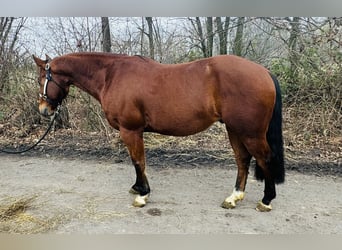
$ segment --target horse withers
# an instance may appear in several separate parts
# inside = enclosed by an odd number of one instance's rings
[[[150,187],[146,176],[143,132],[151,132],[176,136],[186,136],[205,130],[215,122],[219,121],[225,124],[238,168],[236,182],[233,192],[221,205],[225,208],[234,208],[237,201],[242,200],[244,197],[250,161],[253,156],[256,161],[255,177],[265,183],[264,194],[256,209],[260,211],[270,211],[272,208],[270,203],[276,196],[275,184],[282,183],[285,176],[283,156],[282,121],[282,105],[279,84],[275,77],[263,66],[242,58],[230,55],[218,56],[180,64],[161,64],[145,57],[121,55],[106,53],[73,53],[51,59],[47,56],[45,61],[34,56],[34,60],[40,69],[39,79],[40,89],[39,111],[43,115],[50,117],[68,94],[71,84],[87,92],[99,101],[110,125],[119,131],[121,139],[127,147],[136,172],[136,181],[130,190],[137,195],[132,205],[139,207],[145,206],[150,192]]]

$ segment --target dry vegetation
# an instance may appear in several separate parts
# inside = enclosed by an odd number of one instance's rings
[[[36,197],[8,197],[4,199],[0,200],[0,232],[7,233],[27,234],[36,233],[44,233],[53,230],[57,226],[63,221],[66,219],[62,216],[56,217],[51,218],[45,217],[40,218],[33,215],[29,212],[30,209],[34,209],[36,205],[34,202]],[[40,204],[40,206],[44,207],[44,204]]]

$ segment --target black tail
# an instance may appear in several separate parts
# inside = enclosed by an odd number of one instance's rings
[[[284,182],[285,178],[284,157],[283,141],[282,130],[282,103],[281,92],[278,80],[271,74],[275,86],[276,92],[276,99],[274,108],[272,116],[266,136],[267,137],[267,141],[271,149],[272,153],[270,161],[268,164],[272,175],[274,179],[275,183],[279,184]],[[257,164],[255,170],[255,175],[258,180],[263,180],[264,176],[261,168]]]

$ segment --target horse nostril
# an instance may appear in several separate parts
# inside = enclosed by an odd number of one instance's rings
[[[49,112],[47,107],[44,107],[39,109],[41,115],[45,116],[49,116]]]

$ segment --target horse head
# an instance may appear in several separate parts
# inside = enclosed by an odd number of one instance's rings
[[[39,94],[39,110],[42,115],[47,116],[52,116],[61,104],[63,100],[67,95],[69,91],[70,82],[69,78],[65,76],[60,72],[58,70],[58,64],[46,54],[46,60],[43,60],[33,55],[33,58],[39,70],[39,74],[38,81],[40,87]]]

